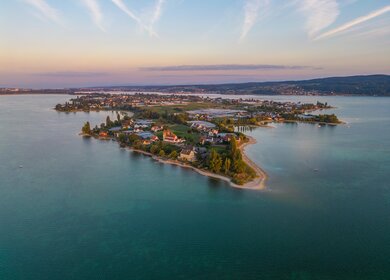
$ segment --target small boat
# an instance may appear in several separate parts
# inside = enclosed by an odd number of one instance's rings
[[[19,165],[19,168],[23,168],[23,165]]]
[[[318,169],[314,169],[315,172],[318,172],[320,170]]]

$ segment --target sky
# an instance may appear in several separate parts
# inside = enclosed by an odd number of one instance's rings
[[[65,0],[2,0],[0,8],[0,87],[53,88],[97,86],[191,84],[289,80],[368,74],[390,74],[390,0]]]

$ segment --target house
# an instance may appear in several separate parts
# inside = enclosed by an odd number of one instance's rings
[[[108,137],[108,133],[106,131],[102,131],[99,133],[99,137],[105,138]]]
[[[153,122],[152,120],[144,120],[140,119],[142,120],[136,120],[135,123],[136,126],[143,127],[143,128],[150,127]]]
[[[189,123],[191,124],[191,128],[193,128],[199,131],[208,131],[215,128],[216,126],[215,124],[205,121],[191,121],[187,123]]]
[[[208,136],[214,136],[218,134],[220,132],[216,129],[211,129],[208,134],[210,135]]]
[[[128,129],[132,128],[133,124],[133,121],[129,120],[124,120],[126,121],[122,121],[122,129]]]
[[[195,162],[197,160],[196,156],[196,152],[194,148],[192,147],[187,147],[183,149],[182,149],[181,153],[180,151],[179,159],[185,161],[191,162]]]
[[[239,137],[238,138],[236,134],[232,133],[219,133],[218,135],[217,133],[218,142],[222,143],[225,142],[230,142],[233,137],[235,138],[237,142],[240,142],[240,138]]]
[[[153,135],[150,139],[151,142],[155,142],[159,141],[159,138],[155,135]]]
[[[207,143],[214,143],[215,141],[216,140],[212,137],[208,136],[202,136],[201,138],[200,136],[199,142],[202,146],[203,145]]]
[[[151,126],[151,131],[156,132],[163,130],[163,127],[161,126],[153,126],[152,128]]]
[[[178,144],[176,143],[182,143],[186,140],[181,139],[171,131],[167,129],[163,131],[163,141],[165,142]]]
[[[143,129],[141,128],[134,128],[134,130],[133,131],[137,133],[142,132],[143,132]]]

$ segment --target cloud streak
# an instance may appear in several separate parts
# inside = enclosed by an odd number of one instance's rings
[[[105,72],[88,72],[68,71],[61,71],[59,72],[50,72],[36,73],[33,75],[37,76],[50,77],[69,78],[86,78],[99,77],[106,76],[109,74]]]
[[[46,1],[42,0],[25,0],[25,2],[29,4],[39,11],[45,18],[60,25],[62,25],[62,24],[58,10],[57,10],[49,5]]]
[[[307,18],[306,23],[306,29],[308,33],[309,38],[313,38],[322,30],[334,23],[340,13],[339,8],[339,3],[335,0],[301,0],[296,2],[300,5],[300,10],[305,14]]]
[[[148,32],[150,36],[158,37],[157,33],[155,33],[153,29],[150,27],[144,24],[139,17],[134,14],[125,4],[123,1],[124,0],[112,0],[113,3],[120,9],[136,22],[139,26]]]
[[[322,68],[316,68],[308,66],[299,66],[279,65],[257,64],[222,64],[220,65],[183,65],[173,66],[151,67],[143,67],[139,70],[146,71],[160,71],[164,72],[173,71],[235,71],[256,70],[286,70],[284,69],[294,70],[313,69],[318,70]]]
[[[268,7],[270,3],[270,0],[246,0],[244,7],[244,20],[241,32],[240,41],[242,41],[247,35],[253,27],[258,19],[260,12]]]
[[[97,1],[98,0],[82,0],[82,1],[89,11],[93,21],[98,28],[104,32],[105,32],[105,30],[102,24],[103,16],[99,5]]]
[[[153,27],[155,23],[159,20],[162,14],[162,8],[166,1],[164,0],[157,0],[155,5],[152,17],[150,21],[150,24],[151,28]]]
[[[368,21],[380,16],[386,13],[390,12],[390,5],[388,5],[376,11],[372,12],[367,15],[357,18],[338,27],[326,32],[321,34],[314,39],[318,40],[337,35],[338,34],[349,30],[355,26],[356,26]]]

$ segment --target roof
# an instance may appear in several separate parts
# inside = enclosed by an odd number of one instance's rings
[[[202,121],[190,121],[189,123],[197,125],[199,125],[209,128],[215,128],[216,126],[216,125],[210,122]]]
[[[144,119],[146,120],[142,119],[138,119],[140,120],[136,120],[135,123],[139,125],[150,125],[154,122],[152,120],[148,120]]]
[[[155,135],[149,132],[140,132],[136,134],[138,135],[138,136],[144,139],[147,139],[152,137],[153,136]]]
[[[113,132],[117,132],[123,129],[121,128],[123,127],[112,127],[114,128],[110,128],[109,131]]]
[[[190,155],[193,150],[192,148],[184,148],[181,152],[181,154]]]

